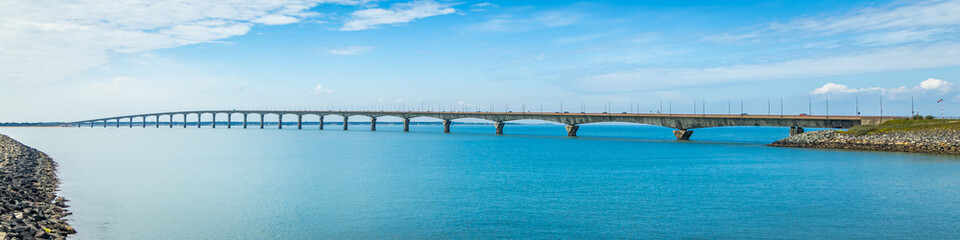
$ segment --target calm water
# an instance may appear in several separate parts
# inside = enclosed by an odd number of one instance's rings
[[[957,157],[916,154],[773,148],[762,145],[786,136],[787,129],[749,127],[696,129],[691,142],[675,142],[670,129],[646,126],[583,125],[579,138],[567,138],[562,126],[505,126],[505,136],[493,135],[493,126],[453,126],[454,134],[439,134],[440,126],[412,126],[413,133],[402,133],[399,126],[378,126],[378,132],[364,131],[370,127],[356,124],[347,133],[332,125],[325,130],[227,129],[0,128],[1,132],[50,154],[59,164],[62,194],[72,201],[70,222],[79,230],[76,239],[277,239],[356,238],[405,239],[461,238],[786,238],[790,239],[847,238],[954,239],[960,236],[960,163]]]

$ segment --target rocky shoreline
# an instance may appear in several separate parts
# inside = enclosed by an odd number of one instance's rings
[[[815,148],[826,148],[860,150],[879,151],[924,153],[960,155],[960,131],[948,129],[936,129],[934,130],[904,131],[893,131],[869,134],[858,136],[840,133],[834,130],[826,130],[809,132],[788,137],[770,144],[767,146],[786,147]]]
[[[65,198],[55,196],[59,183],[55,173],[56,163],[45,154],[22,144],[7,136],[0,134],[0,240],[15,239],[65,239],[69,234],[77,233],[63,218],[71,214],[66,209]]]

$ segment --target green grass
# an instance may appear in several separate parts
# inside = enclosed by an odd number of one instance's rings
[[[922,130],[945,129],[951,129],[960,130],[960,120],[944,119],[899,119],[888,121],[876,126],[870,125],[858,125],[844,131],[845,130],[838,131],[839,133],[859,136],[869,134],[896,131],[915,131]]]

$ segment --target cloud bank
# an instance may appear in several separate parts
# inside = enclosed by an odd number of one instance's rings
[[[911,88],[903,87],[889,89],[878,87],[856,88],[851,88],[846,85],[833,83],[828,83],[810,92],[810,94],[817,95],[830,95],[856,93],[890,93],[894,94],[899,93],[910,92],[911,90],[922,93],[931,92],[945,93],[950,91],[952,89],[953,83],[940,79],[930,78],[923,81],[917,86]]]

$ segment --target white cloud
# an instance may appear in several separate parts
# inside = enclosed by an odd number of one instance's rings
[[[868,92],[883,91],[883,88],[876,87],[855,89],[850,88],[846,85],[839,84],[833,83],[827,83],[821,87],[814,90],[809,93],[812,94],[819,95],[832,94],[849,93]]]
[[[482,2],[484,3],[479,3],[471,5],[470,10],[470,11],[479,12],[485,11],[489,8],[496,8],[500,6],[498,5],[487,2]]]
[[[706,68],[642,68],[590,76],[579,79],[572,87],[587,91],[610,92],[658,89],[728,83],[822,77],[877,72],[917,69],[960,65],[960,43],[943,43],[929,46],[909,46],[872,49],[859,53],[825,57],[755,64],[744,64]]]
[[[334,49],[329,49],[323,52],[328,55],[350,56],[363,54],[371,51],[375,48],[371,46],[351,46],[346,48]]]
[[[953,83],[948,82],[941,79],[930,78],[920,83],[918,87],[923,89],[927,91],[938,90],[944,92],[946,92],[950,90],[953,85]]]
[[[355,31],[376,28],[376,26],[386,24],[399,24],[411,22],[418,19],[434,16],[449,14],[456,12],[456,10],[452,8],[450,4],[442,4],[434,1],[426,0],[405,3],[393,4],[389,9],[375,8],[360,10],[351,13],[350,19],[339,29],[342,31]]]
[[[539,12],[526,16],[519,17],[514,15],[507,14],[494,16],[490,19],[481,23],[472,25],[467,27],[468,30],[479,31],[504,32],[519,32],[545,28],[562,27],[572,25],[578,23],[584,18],[584,14],[577,10],[573,9],[559,9]]]
[[[936,90],[944,93],[949,91],[954,84],[940,79],[930,78],[920,83],[919,85],[912,88],[903,87],[887,89],[880,87],[856,88],[850,88],[846,85],[833,83],[828,83],[810,92],[810,94],[819,95],[828,95],[852,93],[872,92],[887,93],[893,94],[911,92],[911,88],[914,93],[919,93]]]
[[[702,40],[725,43],[747,43],[756,42],[763,38],[782,37],[786,40],[831,37],[850,37],[853,43],[868,46],[881,46],[915,42],[925,42],[939,40],[949,36],[941,33],[953,32],[960,24],[960,0],[929,0],[925,1],[899,1],[878,7],[861,8],[842,15],[799,18],[785,23],[770,23],[746,32],[734,33],[723,33],[706,36]]]
[[[317,14],[308,10],[319,3],[359,4],[364,1],[346,0],[287,0],[244,2],[200,0],[133,1],[118,1],[84,0],[63,2],[31,1],[15,1],[0,2],[0,57],[0,83],[39,83],[59,80],[66,76],[104,65],[112,54],[148,51],[153,49],[172,48],[191,44],[215,42],[222,39],[245,34],[256,24],[276,25],[293,23]]]
[[[829,18],[812,18],[800,19],[789,24],[781,25],[784,29],[800,29],[833,33],[842,32],[860,32],[885,29],[899,29],[955,25],[960,24],[960,1],[956,0],[931,0],[908,4],[897,3],[879,7],[862,9],[847,15]]]
[[[931,29],[923,30],[909,29],[907,30],[902,30],[868,34],[859,37],[859,44],[867,46],[882,46],[913,42],[924,42],[938,39],[937,34],[952,32],[954,30],[948,29]]]
[[[332,94],[333,92],[333,91],[329,89],[322,86],[322,84],[317,84],[311,92],[313,94],[325,95],[326,94]]]

